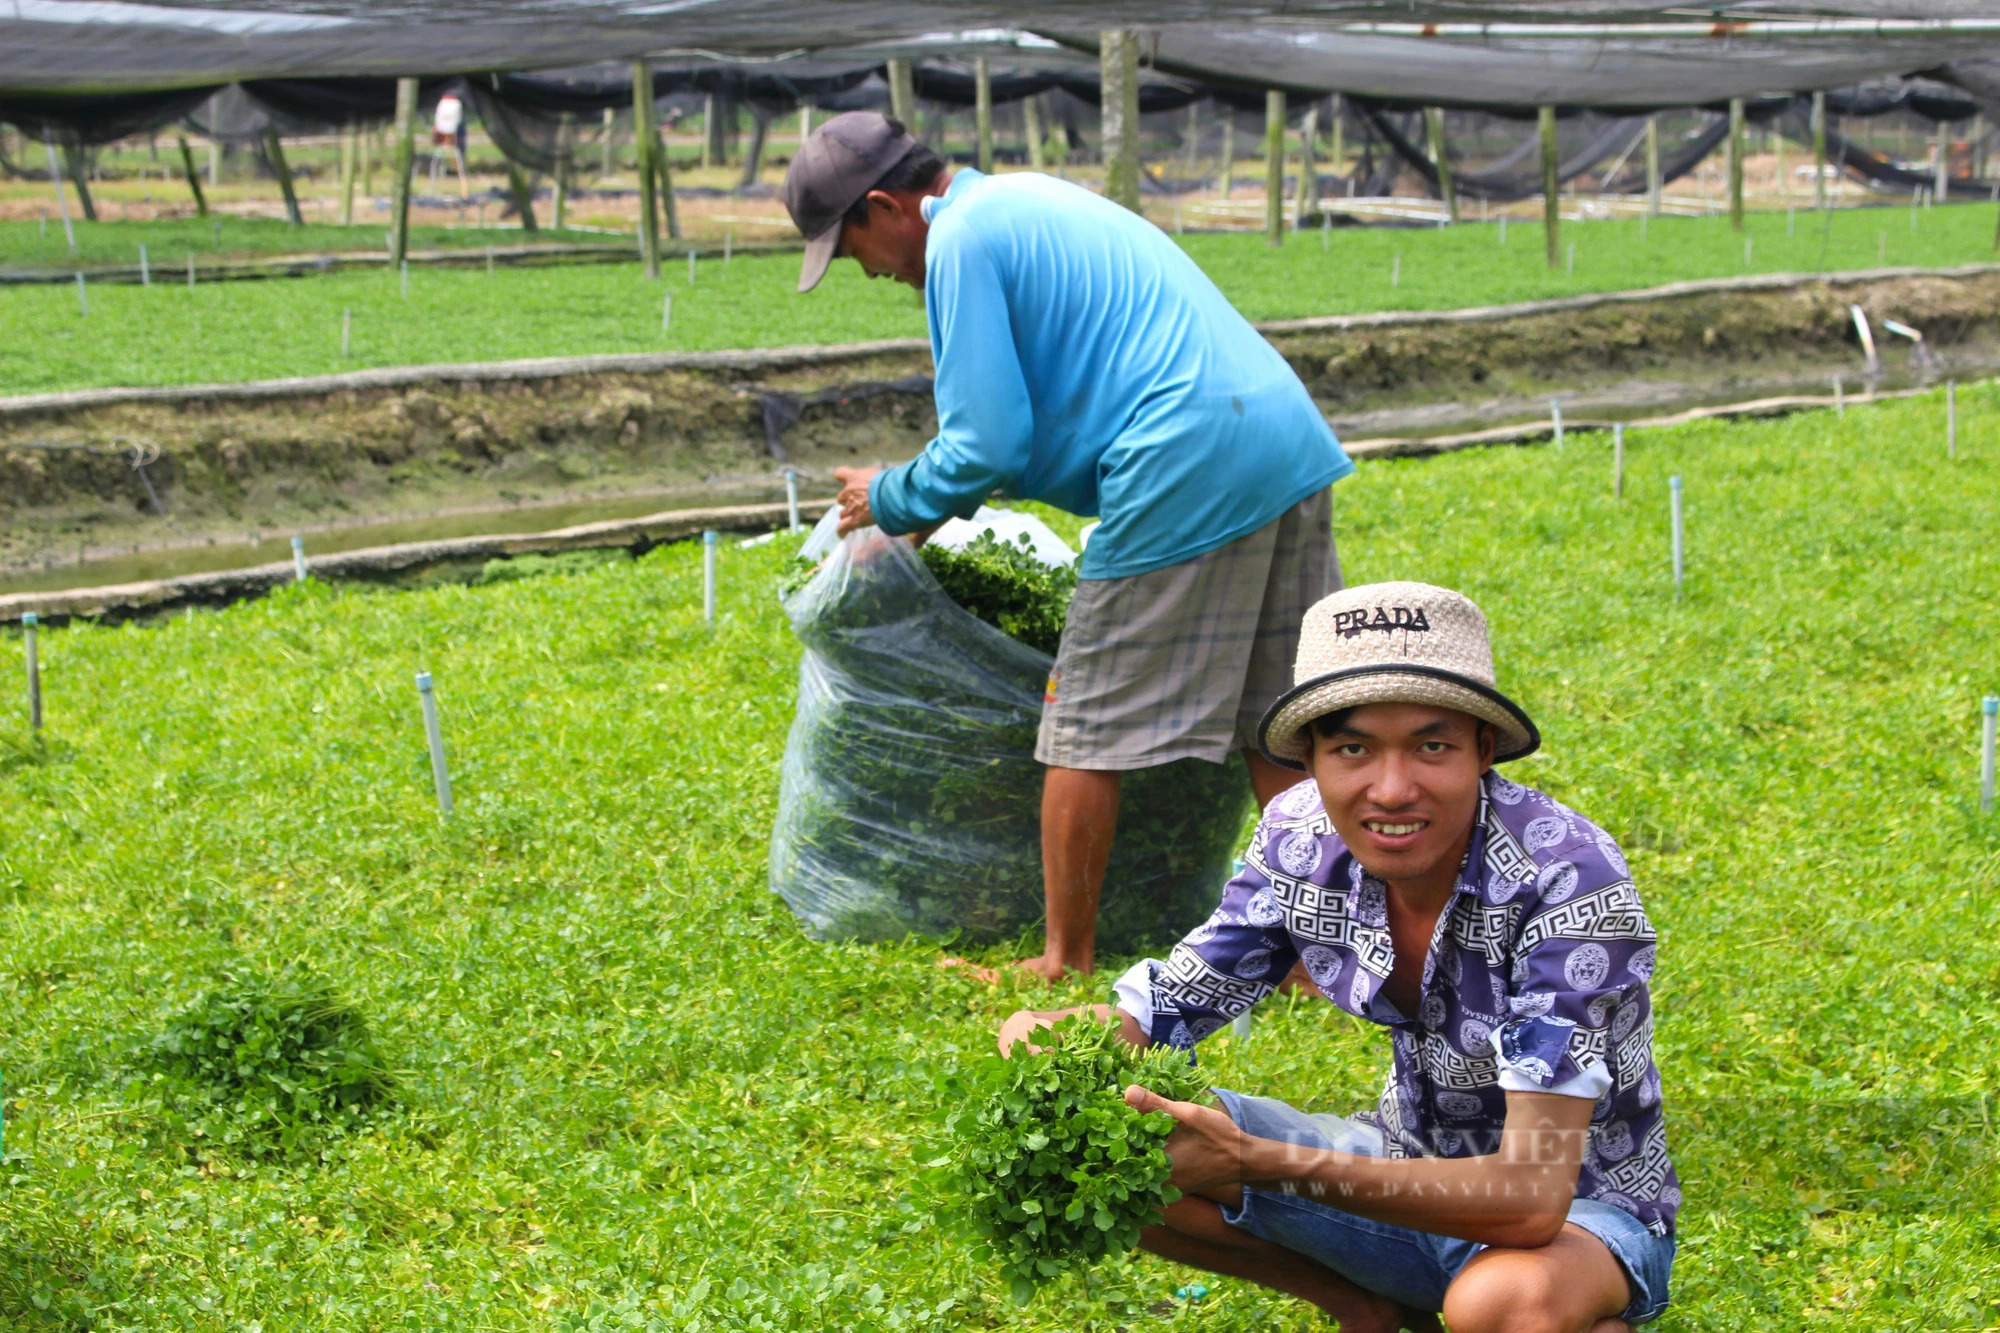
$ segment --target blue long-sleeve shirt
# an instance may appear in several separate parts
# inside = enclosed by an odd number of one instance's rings
[[[877,475],[870,488],[871,509],[884,531],[901,534],[971,513],[995,489],[1102,520],[1083,555],[1082,578],[1124,577],[1183,562],[1255,530],[1354,469],[1296,374],[1185,253],[1152,223],[1078,186],[1035,173],[996,177],[960,168],[943,196],[927,201],[926,304],[934,362],[939,433],[915,460]]]

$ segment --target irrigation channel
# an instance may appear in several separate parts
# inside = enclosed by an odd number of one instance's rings
[[[177,592],[50,601],[36,593],[251,570],[289,559],[289,536],[303,535],[315,557],[360,551],[322,572],[403,581],[457,574],[491,554],[643,546],[699,532],[674,514],[719,511],[708,526],[766,530],[783,511],[784,471],[793,469],[808,505],[831,496],[835,466],[909,458],[935,430],[926,343],[903,340],[851,346],[595,357],[388,369],[252,384],[97,390],[0,400],[0,620],[23,613],[134,615],[182,600],[218,601],[257,592],[271,577],[211,578]],[[1848,400],[2000,371],[2000,264],[1941,270],[1887,269],[1836,275],[1765,275],[1477,309],[1299,319],[1261,326],[1307,384],[1352,452],[1364,458],[1549,438],[1555,400],[1570,431],[1716,412],[1774,412],[1832,403],[1836,376]]]

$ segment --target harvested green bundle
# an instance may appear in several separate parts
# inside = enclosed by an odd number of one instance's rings
[[[1052,645],[1060,634],[1074,575],[1034,564],[1027,550],[988,538],[960,553],[918,553],[907,543],[867,529],[839,544],[818,574],[791,584],[783,605],[807,651],[801,667],[797,713],[786,751],[771,857],[771,885],[820,938],[894,939],[913,933],[984,943],[1016,938],[1043,916],[1040,811],[1043,771],[1033,755],[1051,656],[1007,633],[1004,626]],[[1240,758],[1224,766],[1189,760],[1128,774],[1099,916],[1099,944],[1107,953],[1134,950],[1174,940],[1213,909],[1251,804]]]
[[[150,1064],[166,1077],[167,1091],[183,1116],[214,1140],[241,1143],[255,1151],[276,1143],[289,1150],[311,1129],[350,1124],[392,1094],[393,1080],[361,1014],[315,976],[292,970],[235,975],[173,1016],[149,1045]]]
[[[928,544],[921,549],[921,557],[943,591],[961,608],[1025,645],[1052,656],[1056,653],[1077,581],[1076,566],[1048,566],[1035,556],[1031,539],[1025,533],[1009,544],[986,530],[960,551]]]
[[[1205,1092],[1206,1082],[1184,1052],[1164,1046],[1139,1052],[1119,1038],[1117,1027],[1078,1014],[1055,1025],[1036,1054],[1019,1044],[1008,1057],[988,1056],[953,1093],[964,1107],[947,1117],[946,1128],[956,1136],[949,1172],[959,1207],[983,1239],[983,1248],[1009,1281],[1017,1303],[1027,1301],[1041,1282],[1135,1248],[1142,1227],[1154,1224],[1180,1193],[1168,1184],[1171,1166],[1163,1145],[1176,1123],[1162,1112],[1139,1113],[1123,1101],[1123,1089],[1136,1082],[1171,1100],[1190,1101]]]

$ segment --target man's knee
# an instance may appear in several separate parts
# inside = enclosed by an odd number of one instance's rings
[[[1580,1333],[1569,1325],[1560,1294],[1556,1290],[1553,1270],[1543,1265],[1480,1263],[1476,1261],[1460,1273],[1446,1292],[1443,1316],[1452,1333]]]

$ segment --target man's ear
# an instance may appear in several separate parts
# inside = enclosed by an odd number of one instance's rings
[[[869,216],[871,223],[878,215],[888,221],[901,212],[899,201],[890,192],[881,190],[870,190],[865,197],[869,206]]]

